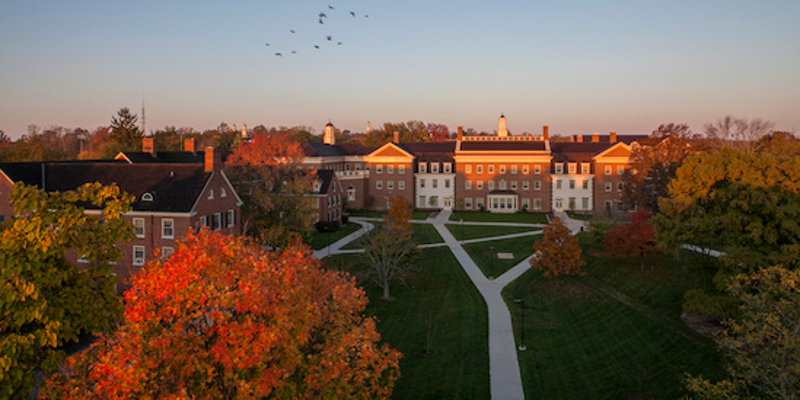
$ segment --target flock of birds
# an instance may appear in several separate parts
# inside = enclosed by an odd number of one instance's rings
[[[327,14],[335,12],[336,8],[329,4],[326,10],[319,12],[317,16],[317,21],[319,25],[325,25],[328,18]],[[334,41],[333,35],[329,34],[325,35],[326,41],[337,46],[342,46],[343,42],[338,40]],[[355,11],[349,11],[350,18],[357,18],[359,17]],[[317,50],[322,49],[319,43],[313,44],[313,48]],[[297,35],[298,33],[296,29],[292,29],[288,31],[292,35]],[[277,57],[283,57],[283,52],[276,52],[273,54]],[[297,49],[292,49],[290,54],[296,54],[298,53]],[[267,47],[274,47],[268,42],[264,44]],[[369,18],[369,14],[363,14],[363,18]],[[323,40],[322,43],[326,43]]]

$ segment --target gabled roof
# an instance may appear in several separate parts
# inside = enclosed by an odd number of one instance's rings
[[[625,158],[626,162],[630,155],[631,147],[624,142],[617,142],[612,146],[592,158],[597,159],[604,158],[615,159],[615,161],[621,161]]]
[[[60,191],[73,190],[86,183],[98,182],[104,185],[115,184],[127,193],[136,197],[132,205],[134,211],[183,212],[190,212],[213,173],[205,172],[203,164],[130,164],[113,162],[73,163],[14,163],[0,164],[0,169],[15,182],[21,182],[51,191]],[[141,201],[144,193],[150,193],[153,197],[153,201]]]
[[[552,148],[553,162],[591,162],[594,156],[604,151],[613,145],[612,143],[592,142],[585,143],[575,142],[555,142],[551,144]]]
[[[546,145],[544,141],[461,141],[460,152],[469,151],[546,151]]]
[[[382,158],[393,161],[397,161],[401,159],[405,160],[406,159],[415,157],[411,150],[407,148],[407,144],[400,144],[392,142],[389,142],[368,154],[364,158],[368,161],[373,161]]]
[[[115,156],[114,160],[124,160],[130,163],[204,163],[204,152],[191,152],[182,151],[178,152],[157,152],[155,155],[148,152],[121,152]]]
[[[317,170],[316,173],[317,178],[320,183],[319,190],[315,190],[312,194],[319,195],[323,195],[327,194],[335,176],[334,171],[326,169],[324,170]]]

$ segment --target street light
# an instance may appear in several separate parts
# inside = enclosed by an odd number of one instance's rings
[[[463,217],[460,221],[461,227],[461,240],[464,240],[464,230],[463,232],[464,226],[464,222]]]
[[[514,299],[513,302],[519,304],[521,313],[521,327],[520,344],[517,348],[521,351],[525,351],[526,349],[524,342],[525,322],[524,324],[525,318],[524,301],[521,299]]]
[[[489,249],[490,251],[490,270],[489,279],[494,279],[493,268],[494,250],[496,249],[492,246],[491,245]]]

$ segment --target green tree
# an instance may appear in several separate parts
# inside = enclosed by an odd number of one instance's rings
[[[131,199],[114,186],[106,187],[96,184],[86,184],[74,191],[46,193],[36,188],[18,184],[14,187],[10,200],[18,217],[0,233],[0,342],[0,397],[8,397],[31,392],[36,369],[51,370],[63,354],[55,348],[78,339],[79,334],[99,334],[113,329],[121,315],[121,306],[115,287],[117,280],[111,273],[111,263],[121,255],[114,242],[132,238],[132,227],[123,219],[123,213],[128,211]],[[80,268],[67,262],[65,252],[74,250],[88,262]],[[88,204],[101,209],[102,217],[87,216],[80,204]]]
[[[414,260],[417,250],[417,244],[412,240],[413,230],[409,221],[411,217],[410,205],[402,196],[391,197],[391,206],[388,212],[383,218],[384,222],[377,232],[371,236],[365,248],[366,263],[368,267],[366,277],[374,282],[383,289],[383,299],[388,300],[392,299],[390,289],[392,282],[398,279],[402,279],[414,266]]]
[[[112,158],[121,151],[140,151],[142,142],[143,135],[137,124],[138,118],[137,114],[132,114],[126,106],[117,112],[117,116],[112,117],[108,135],[105,141],[100,144],[93,154],[98,158],[107,159]]]
[[[554,218],[543,230],[543,239],[534,243],[534,247],[536,254],[531,258],[530,263],[532,268],[540,270],[547,279],[554,279],[561,275],[576,275],[581,276],[586,274],[581,268],[586,264],[581,258],[581,249],[579,245],[577,237],[573,236],[570,231],[559,218]]]

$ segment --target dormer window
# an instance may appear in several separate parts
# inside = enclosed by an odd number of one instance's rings
[[[152,202],[153,200],[153,195],[150,193],[144,193],[141,198],[142,201],[147,202]]]
[[[321,189],[321,182],[315,182],[314,187],[314,192],[315,192],[319,193]]]
[[[418,165],[418,169],[419,173],[426,173],[427,169],[427,164],[425,163],[419,163]]]
[[[439,164],[437,163],[432,163],[431,166],[431,172],[434,173],[439,173]]]
[[[562,174],[563,172],[563,163],[556,163],[555,166],[555,173],[558,174]]]

